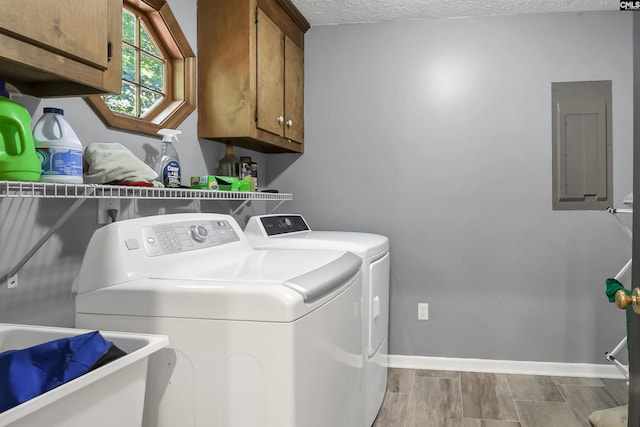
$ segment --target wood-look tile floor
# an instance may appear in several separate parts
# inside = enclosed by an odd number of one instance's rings
[[[390,369],[385,399],[373,427],[591,427],[587,418],[593,411],[626,404],[628,392],[626,381],[622,379],[608,379],[538,376],[485,373],[439,371],[404,369]]]

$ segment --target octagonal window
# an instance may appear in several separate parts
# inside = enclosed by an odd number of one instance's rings
[[[89,97],[85,98],[89,104],[107,127],[154,135],[162,127],[176,128],[195,108],[195,56],[165,0],[124,0],[122,15],[122,80],[121,93]]]

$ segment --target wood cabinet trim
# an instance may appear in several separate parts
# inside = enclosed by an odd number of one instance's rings
[[[307,19],[304,17],[290,0],[276,0],[279,5],[284,9],[291,18],[299,27],[302,31],[304,33],[310,29],[310,25]]]

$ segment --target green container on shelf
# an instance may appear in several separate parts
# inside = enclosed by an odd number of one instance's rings
[[[0,79],[0,180],[7,181],[39,181],[41,174],[41,164],[36,152],[33,138],[30,127],[31,123],[31,118],[25,107],[9,99],[9,95],[5,88],[5,81]]]
[[[251,182],[250,179],[245,180],[241,180],[236,177],[222,176],[215,176],[215,180],[217,183],[218,190],[225,191],[234,191],[247,192],[251,191],[250,186]]]

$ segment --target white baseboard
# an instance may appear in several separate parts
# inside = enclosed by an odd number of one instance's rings
[[[559,363],[500,360],[455,358],[394,355],[389,355],[389,367],[396,368],[474,372],[483,372],[530,375],[564,376],[602,378],[625,378],[625,376],[617,367],[612,364]]]

